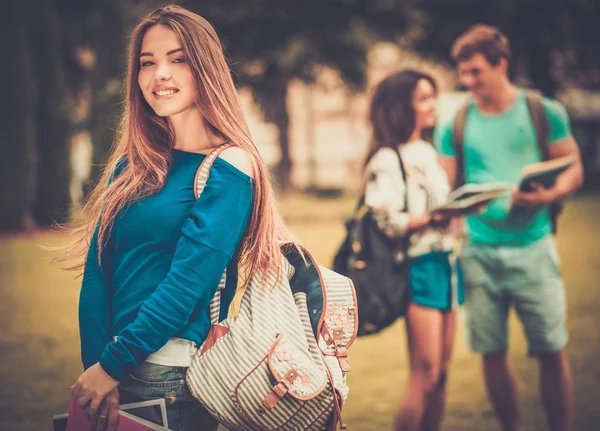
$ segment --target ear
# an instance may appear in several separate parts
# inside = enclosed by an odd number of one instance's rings
[[[507,59],[503,57],[503,58],[500,59],[498,64],[497,67],[498,69],[506,74],[508,74],[508,63]]]

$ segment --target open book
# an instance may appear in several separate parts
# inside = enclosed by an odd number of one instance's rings
[[[164,399],[156,399],[137,403],[123,404],[119,406],[119,421],[117,431],[146,431],[150,430],[169,431],[166,412],[166,405]],[[57,414],[53,418],[54,431],[81,431],[90,429],[90,422],[87,418],[84,411],[78,406],[75,400],[72,397],[70,401],[69,413]]]
[[[523,192],[528,192],[533,190],[532,183],[537,183],[547,188],[549,188],[553,186],[558,176],[571,166],[576,160],[576,156],[566,156],[538,163],[536,163],[527,165],[522,169],[518,189]]]
[[[567,170],[576,160],[576,156],[565,156],[559,158],[537,163],[527,165],[522,169],[520,178],[518,184],[518,189],[523,192],[529,192],[533,191],[532,183],[539,184],[546,188],[551,188],[560,174]],[[509,209],[507,219],[516,219],[529,220],[539,213],[540,208],[527,208],[513,205],[512,200],[509,205]]]
[[[495,183],[477,184],[466,184],[460,187],[449,194],[447,202],[431,211],[431,213],[435,213],[447,211],[462,213],[466,215],[475,211],[483,205],[487,204],[499,197],[504,196],[510,193],[510,189],[507,183],[503,182],[493,182]]]

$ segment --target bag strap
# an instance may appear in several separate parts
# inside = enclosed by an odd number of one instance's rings
[[[525,95],[529,111],[536,135],[536,141],[541,156],[543,160],[549,160],[550,156],[548,148],[549,130],[550,125],[548,119],[543,103],[543,97],[539,92],[532,90],[525,90]],[[452,128],[452,144],[455,150],[456,172],[455,189],[466,183],[466,166],[464,152],[464,135],[466,124],[468,110],[471,103],[470,100],[460,108],[455,115]],[[557,218],[562,208],[562,204],[558,203],[552,203],[549,208],[553,234],[557,232]]]
[[[200,197],[206,185],[210,175],[211,168],[214,162],[221,153],[228,148],[234,146],[230,143],[224,143],[213,150],[206,156],[198,168],[194,178],[194,195],[196,200]],[[215,325],[219,323],[219,317],[221,313],[221,293],[226,285],[226,277],[227,271],[226,269],[219,283],[217,290],[211,300],[210,305],[210,315],[211,325]]]
[[[548,160],[550,157],[548,149],[549,127],[549,122],[542,100],[541,94],[535,91],[527,90],[526,93],[526,98],[529,110],[536,134],[538,147],[543,160]]]
[[[195,175],[194,182],[194,195],[197,200],[202,193],[205,187],[210,175],[210,170],[214,162],[221,153],[228,148],[233,146],[233,144],[227,142],[222,144],[210,152],[204,159],[200,165]]]
[[[401,172],[402,178],[405,184],[407,184],[407,176],[405,166],[402,159],[399,149],[397,147],[393,147],[394,150],[398,158],[399,163]],[[360,212],[362,208],[365,204],[365,194],[364,190],[360,197],[356,208],[354,212],[355,215]],[[408,193],[405,193],[404,200],[404,207],[408,209]]]
[[[536,133],[537,143],[539,150],[544,161],[550,158],[548,150],[549,124],[547,116],[542,101],[542,96],[539,92],[531,90],[526,90],[525,95],[534,128]],[[452,143],[455,151],[456,169],[456,175],[455,188],[456,188],[466,183],[466,167],[464,155],[464,135],[466,127],[467,115],[471,102],[469,101],[462,106],[455,115],[452,130]]]
[[[464,150],[464,136],[468,111],[471,104],[470,100],[458,109],[454,118],[452,128],[452,143],[455,153],[456,170],[454,188],[458,188],[466,183],[466,172]]]
[[[408,190],[407,175],[404,163],[399,150],[397,146],[394,148],[396,155],[397,155],[400,167],[402,178],[405,184],[404,205],[405,210],[408,211]]]
[[[543,97],[539,92],[531,90],[526,90],[526,98],[530,114],[534,127],[536,133],[538,149],[543,160],[550,160],[550,156],[548,146],[550,125],[543,103]],[[549,205],[549,215],[553,233],[556,234],[558,217],[563,207],[563,202],[554,202]]]
[[[398,148],[394,147],[395,154],[397,155],[402,178],[405,184],[404,205],[405,210],[408,210],[408,193],[407,172],[402,157]],[[354,223],[358,222],[367,213],[365,203],[365,194],[364,190],[359,200],[358,205],[353,214],[352,219]],[[350,229],[350,238],[352,250],[356,253],[360,252],[355,248],[360,246],[359,230]],[[408,242],[404,240],[402,251],[406,253],[408,246]]]

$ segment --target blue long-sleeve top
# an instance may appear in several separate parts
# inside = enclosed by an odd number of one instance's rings
[[[253,196],[253,183],[251,178],[221,158],[215,159],[206,187],[198,200],[194,199],[193,180],[196,172],[205,155],[173,149],[173,159],[165,185],[158,193],[127,205],[116,217],[110,234],[102,248],[102,266],[98,264],[97,243],[97,231],[92,237],[86,261],[79,303],[79,314],[82,360],[85,369],[98,362],[107,373],[116,380],[121,380],[150,355],[158,350],[172,337],[192,340],[199,345],[204,341],[210,328],[209,305],[225,269],[229,272],[223,294],[221,312],[222,319],[234,294],[237,281],[236,262],[233,258],[251,215]]]

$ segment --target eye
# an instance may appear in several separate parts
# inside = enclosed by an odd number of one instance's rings
[[[146,67],[154,65],[154,62],[150,61],[146,61],[141,63],[141,67]]]
[[[179,57],[175,59],[174,58],[173,63],[185,63],[186,61],[185,57]]]

